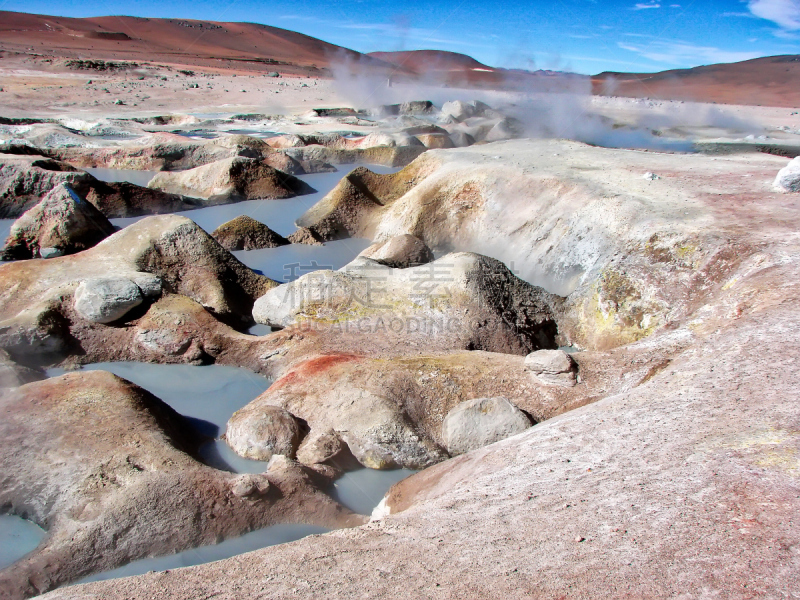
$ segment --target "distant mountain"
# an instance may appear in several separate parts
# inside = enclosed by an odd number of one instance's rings
[[[459,71],[476,70],[490,72],[497,70],[479,62],[468,55],[452,52],[436,50],[414,50],[412,51],[384,52],[372,52],[367,54],[369,56],[419,74],[432,71]]]
[[[786,55],[760,58],[736,63],[715,64],[688,69],[671,70],[652,74],[605,72],[592,77],[593,93],[600,95],[611,95],[732,104],[757,105],[800,108],[800,55]]]
[[[712,65],[651,74],[606,72],[590,77],[554,71],[529,71],[488,66],[465,54],[436,50],[420,50],[363,54],[296,32],[259,24],[113,16],[79,19],[0,11],[0,53],[16,53],[66,59],[147,62],[259,73],[277,70],[286,73],[326,76],[326,70],[335,65],[344,65],[358,72],[374,72],[401,80],[420,79],[442,86],[517,90],[541,92],[569,92],[739,104],[764,105],[800,108],[800,55],[766,57],[738,63]]]
[[[417,77],[453,87],[464,87],[471,86],[483,88],[527,90],[544,92],[549,91],[589,91],[589,77],[564,72],[537,70],[507,69],[488,66],[467,55],[453,52],[436,50],[414,50],[393,52],[371,52],[368,56],[396,66],[398,74],[407,71]]]
[[[161,62],[181,65],[226,68],[240,68],[251,71],[272,70],[279,64],[284,70],[310,72],[330,66],[334,62],[344,62],[365,68],[392,69],[389,65],[354,51],[334,45],[300,33],[254,23],[232,23],[178,19],[156,19],[120,16],[111,16],[80,19],[0,11],[0,51],[49,54],[67,58]]]

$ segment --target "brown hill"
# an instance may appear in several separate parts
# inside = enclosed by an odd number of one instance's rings
[[[495,69],[479,62],[468,55],[453,52],[434,50],[415,50],[413,51],[385,52],[376,52],[368,53],[369,56],[418,74],[434,71],[460,71],[477,70],[495,73]]]
[[[587,77],[570,73],[547,71],[531,71],[491,67],[482,63],[467,55],[453,52],[436,50],[417,50],[394,52],[369,52],[368,56],[396,66],[395,75],[401,79],[404,73],[409,73],[414,77],[426,79],[452,87],[469,87],[539,91],[577,91],[588,88]]]
[[[661,99],[788,107],[796,108],[800,106],[800,54],[759,58],[737,63],[717,64],[687,69],[671,70],[653,74],[604,72],[592,78],[594,93],[598,95],[612,95],[632,97],[647,97]]]
[[[386,64],[362,54],[295,32],[253,23],[222,23],[182,19],[165,19],[113,16],[80,19],[0,11],[0,51],[45,54],[59,57],[104,60],[144,61],[205,67],[238,68],[250,71],[271,71],[277,66],[307,72],[328,67],[332,61],[347,61],[367,68],[388,69]]]

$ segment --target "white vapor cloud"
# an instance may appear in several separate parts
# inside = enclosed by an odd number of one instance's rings
[[[776,24],[784,30],[789,31],[800,30],[800,0],[749,0],[748,7],[751,13],[756,17],[771,21]]]

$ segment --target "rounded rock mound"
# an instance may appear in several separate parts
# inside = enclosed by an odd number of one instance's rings
[[[571,356],[562,350],[539,350],[528,355],[525,360],[525,368],[533,374],[540,383],[565,387],[573,387],[577,381],[577,365]]]
[[[219,226],[211,235],[218,243],[229,251],[252,250],[277,247],[290,244],[288,240],[275,232],[264,224],[246,215],[242,215]]]
[[[393,268],[406,268],[426,264],[434,260],[433,252],[421,239],[409,234],[403,234],[378,243],[374,243],[359,254],[360,257],[367,258]]]
[[[98,278],[87,280],[80,283],[75,292],[74,309],[84,318],[95,323],[111,323],[125,316],[129,311],[142,303],[144,299],[141,289],[133,282],[125,278]]]
[[[520,433],[533,425],[529,417],[507,398],[503,397],[479,398],[460,403],[447,414],[442,424],[442,438],[448,452],[452,456],[463,454]]]
[[[774,183],[774,187],[777,191],[788,192],[800,192],[800,157],[796,157],[785,167],[779,171]]]
[[[226,433],[226,440],[230,447],[238,454],[243,457],[263,461],[269,461],[273,455],[282,455],[293,458],[301,441],[301,430],[299,422],[291,413],[277,406],[264,406],[258,408],[258,415],[253,414],[252,409],[244,408],[234,414],[229,421]],[[241,413],[248,413],[248,418],[242,418]],[[248,426],[241,426],[244,422]]]

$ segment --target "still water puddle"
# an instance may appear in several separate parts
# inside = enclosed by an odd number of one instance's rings
[[[191,219],[206,231],[210,233],[224,223],[239,216],[246,215],[263,223],[281,235],[286,236],[291,235],[296,229],[295,221],[304,213],[332,190],[349,171],[341,171],[332,173],[321,173],[299,176],[317,192],[283,200],[253,200],[202,208],[174,213]],[[136,217],[111,219],[112,224],[124,227],[146,217]],[[398,172],[399,168],[374,165],[365,165],[374,172],[383,174]],[[124,177],[124,172],[118,177]],[[352,165],[353,169],[358,165]]]
[[[187,418],[197,431],[215,439],[203,445],[199,451],[200,458],[210,466],[235,473],[260,473],[266,471],[267,463],[243,458],[235,454],[220,437],[231,414],[254,399],[269,387],[270,380],[245,369],[215,365],[200,366],[184,365],[166,365],[130,362],[100,363],[83,366],[83,370],[107,370],[136,384],[157,396]],[[328,530],[306,525],[287,524],[273,526],[213,545],[194,549],[163,557],[143,559],[117,569],[86,578],[83,582],[140,574],[148,571],[170,569],[218,560],[267,546],[291,541]],[[370,515],[392,485],[415,472],[408,470],[379,471],[370,469],[360,469],[346,473],[335,482],[329,491],[334,499],[355,512]],[[65,373],[63,369],[54,368],[47,371],[48,376],[54,377]]]
[[[7,567],[35,549],[46,535],[45,531],[32,522],[13,515],[0,515],[0,569]]]
[[[270,546],[295,541],[308,536],[325,533],[330,530],[318,526],[295,524],[281,524],[248,533],[239,537],[226,540],[218,544],[191,549],[167,556],[137,560],[119,568],[90,576],[76,582],[78,584],[143,574],[152,571],[159,571],[197,565],[224,559],[244,553]]]

